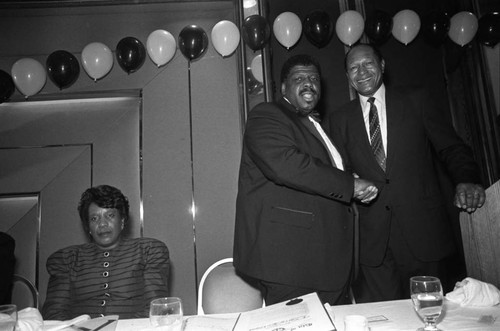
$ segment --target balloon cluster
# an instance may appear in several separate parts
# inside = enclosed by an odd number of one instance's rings
[[[156,30],[150,33],[147,39],[146,46],[135,37],[126,37],[120,40],[116,46],[115,51],[116,62],[128,74],[136,72],[144,64],[147,54],[152,62],[158,67],[164,66],[175,56],[177,45],[188,61],[193,61],[201,57],[206,51],[208,47],[208,37],[204,30],[196,25],[188,25],[180,33],[177,41],[171,33],[165,30]],[[78,78],[80,74],[80,64],[77,58],[70,52],[63,50],[58,50],[47,56],[45,68],[38,60],[31,58],[21,58],[12,65],[10,74],[0,69],[0,103],[7,101],[13,94],[16,88],[27,98],[40,92],[45,85],[48,77],[60,90],[70,87]],[[92,42],[85,46],[81,53],[81,63],[87,75],[96,82],[106,76],[111,70],[114,64],[113,52],[106,44],[99,42]],[[234,53],[239,44],[240,34],[236,25],[229,21],[224,20],[217,23],[211,31],[212,42],[215,49],[222,57],[227,57]]]
[[[428,41],[435,45],[439,45],[448,37],[454,42],[461,46],[467,45],[478,33],[478,40],[487,46],[495,46],[500,40],[500,14],[496,12],[483,15],[479,21],[473,13],[464,11],[457,13],[450,18],[447,13],[433,12],[425,16],[421,22],[419,15],[414,10],[404,9],[392,16],[383,11],[377,10],[367,16],[366,21],[359,12],[352,10],[345,11],[338,17],[335,23],[335,31],[338,38],[344,45],[351,46],[359,40],[364,33],[372,43],[381,44],[388,40],[391,35],[400,42],[407,45],[417,36],[420,30]],[[319,10],[315,10],[306,15],[303,21],[295,14],[291,12],[284,12],[278,15],[273,22],[272,31],[278,42],[288,50],[299,41],[303,30],[308,41],[319,48],[326,46],[332,37],[333,27],[332,21],[326,12]],[[271,36],[271,27],[265,18],[259,15],[252,15],[245,19],[242,26],[242,36],[245,43],[249,48],[255,51],[265,47]]]
[[[461,46],[468,44],[477,34],[478,41],[487,46],[494,47],[500,40],[500,13],[496,12],[485,14],[478,20],[473,13],[464,11],[457,13],[450,18],[447,13],[432,12],[421,19],[414,11],[406,9],[398,12],[392,17],[383,11],[377,10],[367,16],[366,21],[357,11],[349,10],[342,13],[336,20],[335,29],[338,38],[343,44],[350,46],[357,42],[364,33],[372,43],[381,44],[388,40],[391,35],[400,42],[407,45],[422,31],[423,36],[432,44],[439,45],[448,37],[454,42]],[[135,72],[144,64],[147,54],[153,63],[160,67],[168,63],[175,55],[177,46],[189,62],[199,59],[208,49],[208,37],[204,30],[196,25],[188,25],[180,33],[177,41],[169,31],[157,30],[149,34],[145,47],[139,40],[133,37],[125,37],[118,42],[115,50],[116,60],[121,68],[128,74]],[[27,97],[37,94],[44,86],[48,76],[60,90],[67,88],[76,81],[80,73],[80,67],[77,58],[68,51],[58,50],[49,55],[46,61],[46,70],[40,62],[31,58],[23,58],[15,62],[11,69],[11,76],[0,69],[0,103],[9,99],[16,88]],[[306,15],[303,21],[293,12],[283,12],[275,18],[272,28],[275,37],[282,46],[289,49],[299,41],[303,32],[309,42],[320,49],[329,43],[334,31],[333,21],[325,11],[315,10]],[[258,15],[251,15],[244,19],[240,30],[233,22],[225,20],[219,22],[211,29],[211,41],[216,51],[224,58],[234,53],[238,46],[241,38],[250,49],[256,51],[264,48],[271,39],[271,27],[265,17]],[[83,49],[81,55],[82,66],[89,77],[96,82],[108,74],[114,65],[113,51],[101,42],[92,42]],[[258,64],[261,58],[255,58],[252,65],[252,72],[258,82],[263,78]]]

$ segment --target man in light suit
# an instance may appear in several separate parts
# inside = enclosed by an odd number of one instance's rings
[[[281,87],[282,97],[278,101],[259,104],[250,112],[245,131],[239,176],[234,243],[234,264],[238,272],[256,281],[268,305],[316,291],[322,300],[331,304],[347,303],[353,252],[353,226],[354,212],[350,202],[353,197],[367,203],[377,195],[377,188],[370,182],[343,171],[342,159],[329,139],[313,117],[313,113],[321,95],[320,68],[317,62],[309,56],[296,55],[286,61],[281,72]]]
[[[379,196],[368,205],[359,205],[360,223],[360,276],[353,287],[357,302],[367,302],[409,298],[409,277],[416,275],[434,275],[446,279],[442,262],[455,251],[451,222],[447,217],[446,204],[440,188],[433,158],[437,155],[445,165],[456,186],[455,205],[471,213],[484,204],[485,192],[480,183],[479,170],[469,149],[458,136],[449,122],[445,120],[441,111],[433,102],[433,98],[418,89],[403,91],[392,89],[383,84],[385,62],[378,50],[370,45],[360,44],[355,46],[347,53],[345,62],[346,74],[350,84],[358,93],[358,99],[354,100],[337,110],[329,112],[326,117],[326,130],[330,132],[342,155],[348,169],[359,176],[374,181],[379,189]]]

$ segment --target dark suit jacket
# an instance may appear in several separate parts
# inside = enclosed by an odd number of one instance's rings
[[[250,112],[245,131],[239,177],[234,244],[234,264],[237,270],[249,276],[266,281],[319,290],[336,290],[346,285],[352,267],[353,239],[353,211],[349,204],[353,191],[353,180],[352,175],[333,167],[323,143],[307,127],[307,118],[300,116],[290,104],[282,99],[275,103],[265,103],[258,105]]]
[[[13,277],[15,266],[15,257],[14,253],[15,249],[15,240],[8,234],[0,231],[0,304],[7,304],[11,303],[11,293]]]
[[[430,97],[422,90],[400,91],[386,88],[387,136],[387,152],[386,173],[381,169],[373,156],[364,123],[361,107],[358,99],[352,101],[338,110],[327,114],[326,125],[341,153],[345,158],[349,168],[363,178],[376,182],[379,189],[379,196],[368,206],[358,205],[360,217],[360,263],[376,266],[382,261],[388,240],[391,221],[399,223],[405,239],[415,257],[423,261],[437,261],[451,254],[454,249],[454,245],[451,224],[446,211],[445,202],[440,188],[433,158],[437,155],[442,160],[455,183],[479,183],[479,171],[470,150],[457,135],[452,126],[444,117],[441,109],[437,109]]]

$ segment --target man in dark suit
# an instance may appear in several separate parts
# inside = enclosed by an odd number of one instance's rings
[[[358,92],[358,98],[339,109],[327,114],[325,124],[345,161],[347,168],[357,175],[375,182],[379,190],[379,196],[368,205],[359,205],[360,223],[360,275],[353,289],[357,302],[377,301],[409,298],[409,277],[416,275],[432,275],[446,279],[443,268],[444,259],[451,255],[455,249],[451,224],[446,212],[446,202],[441,192],[433,158],[437,155],[445,165],[456,186],[455,205],[470,212],[484,204],[485,193],[480,181],[478,168],[469,149],[458,136],[450,123],[445,120],[441,111],[426,93],[417,89],[399,91],[383,85],[385,62],[379,51],[370,45],[360,44],[353,47],[346,55],[345,65],[347,77],[351,86]]]
[[[286,61],[281,72],[281,90],[283,97],[276,102],[263,103],[256,106],[249,114],[245,131],[239,177],[234,244],[234,264],[238,272],[257,281],[267,305],[283,301],[312,292],[317,292],[322,300],[331,304],[347,303],[353,252],[353,226],[354,212],[350,203],[353,197],[367,203],[377,195],[377,189],[373,184],[343,171],[342,159],[329,139],[313,117],[313,113],[321,95],[320,68],[317,62],[309,56],[296,55]]]
[[[11,294],[13,278],[14,271],[15,265],[15,257],[14,253],[15,247],[15,240],[8,234],[4,232],[0,232],[0,304],[7,304],[11,303]]]

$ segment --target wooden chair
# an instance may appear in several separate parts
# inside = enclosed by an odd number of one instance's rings
[[[500,289],[500,180],[486,190],[486,201],[484,205],[473,213],[470,214],[465,212],[460,212],[460,223],[466,263],[467,274],[468,276],[494,285]]]
[[[247,311],[263,307],[264,303],[263,299],[259,290],[250,284],[237,273],[234,267],[232,258],[225,258],[214,263],[204,273],[200,281],[198,293],[198,315],[222,313],[231,313]]]

